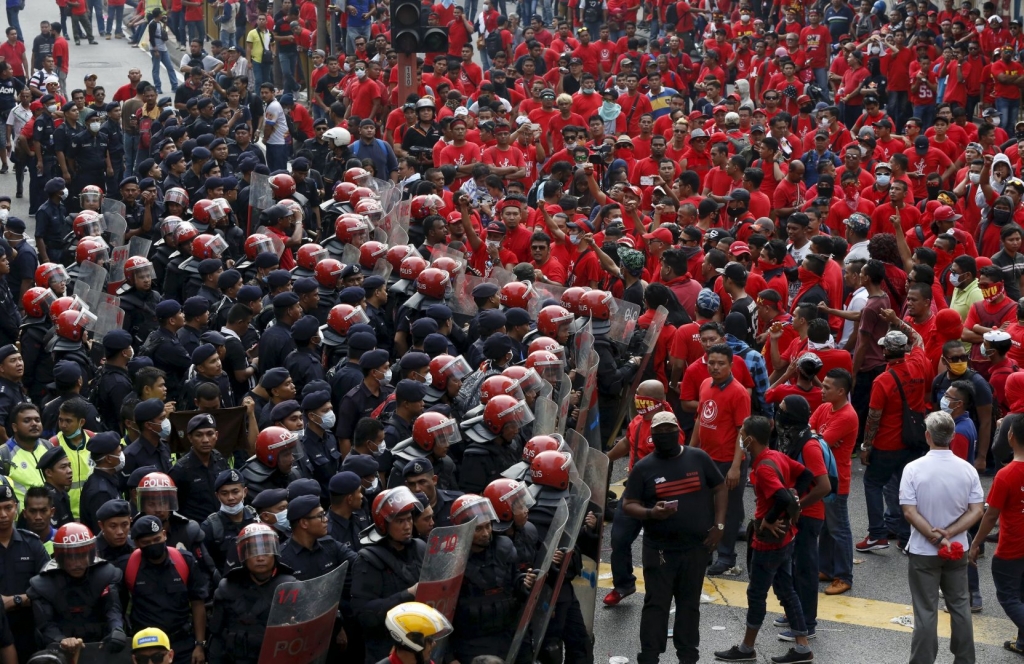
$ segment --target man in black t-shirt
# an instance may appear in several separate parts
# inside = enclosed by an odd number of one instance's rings
[[[328,67],[328,71],[317,82],[315,89],[316,94],[311,100],[323,111],[324,115],[328,114],[331,106],[337,99],[331,91],[333,89],[338,86],[343,77],[340,66],[336,58],[330,58],[327,63]]]
[[[675,598],[676,610],[673,638],[679,662],[688,664],[698,662],[700,629],[700,596],[710,552],[715,549],[723,533],[728,499],[726,484],[715,462],[701,449],[679,446],[679,422],[670,410],[655,415],[651,423],[651,437],[655,451],[637,462],[628,478],[623,497],[623,510],[629,516],[643,521],[644,535],[642,558],[647,597],[641,614],[639,664],[655,664],[666,649],[670,604]]]

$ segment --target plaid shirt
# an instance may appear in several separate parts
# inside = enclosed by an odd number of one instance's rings
[[[726,334],[726,341],[734,354],[742,356],[754,383],[754,389],[753,396],[760,408],[762,414],[770,418],[774,417],[774,405],[766,402],[765,395],[770,386],[768,374],[763,356],[757,351],[753,349],[746,343],[730,334]]]

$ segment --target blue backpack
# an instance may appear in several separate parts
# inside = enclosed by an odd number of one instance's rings
[[[839,486],[839,481],[836,461],[833,453],[827,442],[819,435],[814,435],[813,438],[817,440],[820,446],[830,485],[830,491],[822,500],[823,502],[830,503],[835,501]],[[796,459],[802,464],[804,463],[802,453]]]

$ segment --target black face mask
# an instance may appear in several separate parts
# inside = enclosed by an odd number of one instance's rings
[[[927,186],[928,198],[930,200],[936,200],[940,190],[940,186]]]
[[[999,226],[1004,225],[1010,221],[1011,215],[1011,211],[995,209],[992,212],[992,219],[995,224]]]
[[[814,109],[814,105],[804,105],[806,106],[801,106],[799,110],[801,114],[808,114],[812,113]]]
[[[679,435],[677,431],[657,433],[651,433],[651,438],[655,448],[654,453],[658,458],[672,458],[677,455],[680,448],[679,443]]]
[[[834,193],[834,189],[830,187],[823,187],[819,185],[817,192],[819,198],[824,198],[831,199]]]
[[[728,216],[735,219],[740,216],[746,211],[742,208],[727,208],[727,212]]]
[[[160,542],[140,547],[142,555],[148,560],[160,560],[166,553],[167,546],[165,542]]]

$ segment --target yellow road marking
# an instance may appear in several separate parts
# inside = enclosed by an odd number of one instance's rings
[[[819,594],[818,619],[864,627],[911,633],[912,629],[890,622],[893,617],[913,614],[910,603],[901,604],[852,596],[848,594],[833,596]],[[703,592],[711,597],[713,604],[743,609],[747,609],[746,582],[715,577],[705,578]],[[974,641],[992,645],[1002,645],[1006,640],[1015,638],[1016,628],[1009,619],[973,614]],[[611,566],[602,562],[599,573],[599,586],[611,590]],[[949,614],[939,611],[938,635],[947,639],[950,635]],[[768,613],[782,614],[783,610],[773,593],[769,593],[767,604]],[[637,592],[645,592],[642,568],[633,568],[637,579]],[[986,604],[986,611],[1003,615],[998,603],[992,597]],[[599,602],[603,597],[599,594]]]

